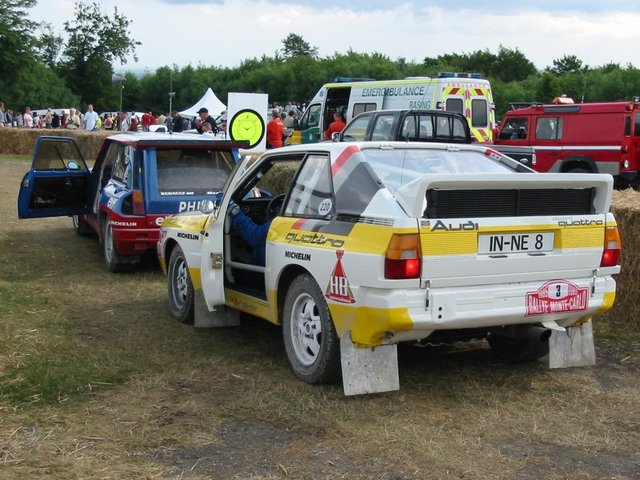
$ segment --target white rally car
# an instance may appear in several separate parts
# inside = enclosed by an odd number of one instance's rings
[[[499,357],[514,361],[533,360],[550,352],[550,366],[586,365],[595,362],[590,318],[612,307],[616,287],[612,274],[618,273],[621,248],[617,225],[609,209],[613,182],[609,175],[579,174],[538,174],[485,146],[365,142],[301,145],[268,151],[252,164],[247,159],[239,163],[227,182],[223,199],[206,213],[179,214],[164,220],[157,252],[168,276],[170,305],[176,318],[200,326],[234,325],[242,311],[282,326],[287,357],[295,375],[312,384],[342,379],[346,395],[399,389],[396,345],[401,342],[486,338]],[[242,229],[249,223],[263,234],[251,237]]]

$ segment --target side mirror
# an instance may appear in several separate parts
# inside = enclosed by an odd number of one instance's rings
[[[214,201],[210,200],[206,200],[202,202],[201,203],[200,208],[200,212],[207,215],[213,212],[216,208],[216,204]]]
[[[79,169],[79,165],[74,161],[69,161],[67,164],[67,168],[70,169],[75,170]]]
[[[338,132],[334,132],[333,134],[332,132],[332,141],[335,142],[339,142],[340,140],[340,135],[342,135]]]

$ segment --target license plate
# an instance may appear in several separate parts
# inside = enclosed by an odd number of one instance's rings
[[[554,250],[554,232],[531,232],[529,233],[497,234],[478,235],[478,254],[498,254],[521,253],[534,253]]]

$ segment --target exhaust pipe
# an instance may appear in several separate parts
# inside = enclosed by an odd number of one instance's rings
[[[513,339],[538,341],[542,342],[548,340],[551,334],[551,330],[547,328],[531,325],[512,325],[504,327],[492,329],[490,334],[502,336]]]

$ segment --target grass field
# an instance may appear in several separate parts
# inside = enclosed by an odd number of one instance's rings
[[[286,362],[280,328],[247,318],[238,329],[195,330],[172,319],[167,305],[166,280],[153,262],[129,274],[113,275],[104,268],[97,239],[76,237],[69,218],[17,220],[15,206],[20,179],[29,166],[28,158],[0,156],[0,461],[1,479],[390,479],[640,479],[640,336],[612,318],[595,321],[598,364],[592,368],[548,371],[543,362],[514,366],[495,361],[485,343],[400,350],[400,391],[351,399],[343,396],[340,385],[313,387],[296,380]]]

